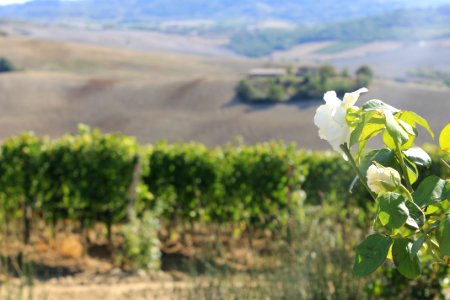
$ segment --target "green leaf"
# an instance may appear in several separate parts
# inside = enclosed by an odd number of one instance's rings
[[[450,214],[447,214],[444,218],[444,219],[441,223],[439,233],[439,249],[443,256],[450,256]]]
[[[374,137],[380,133],[381,133],[385,126],[384,118],[376,111],[371,111],[363,114],[361,120],[351,134],[350,141],[350,146],[363,141],[367,141]]]
[[[408,134],[412,136],[416,136],[417,134],[417,130],[409,124],[408,123],[404,121],[399,118],[397,118],[397,120],[400,125]]]
[[[366,276],[370,274],[376,270],[385,260],[388,254],[392,241],[390,237],[379,234],[374,234],[367,237],[356,249],[356,253],[355,262],[353,270],[357,276]]]
[[[409,111],[403,111],[405,112],[401,112],[399,118],[409,124],[415,128],[416,127],[416,123],[420,125],[426,129],[428,131],[432,138],[434,138],[434,134],[430,127],[428,123],[424,118],[417,114],[413,112]]]
[[[450,180],[448,180],[446,186],[446,196],[447,200],[449,200],[450,202]]]
[[[377,99],[373,99],[366,102],[362,107],[362,111],[364,112],[376,110],[386,110],[390,111],[394,113],[398,112],[399,110],[387,104],[382,101]]]
[[[360,165],[360,169],[362,174],[366,174],[368,169],[373,162],[376,162],[385,167],[392,167],[392,166],[395,161],[395,153],[391,150],[387,148],[383,148],[381,149],[373,150],[366,154],[362,160]]]
[[[426,238],[426,236],[425,234],[421,236],[416,240],[415,240],[411,248],[411,253],[414,255],[418,255],[418,253],[420,250]]]
[[[404,157],[405,164],[406,166],[407,174],[412,185],[413,184],[417,181],[417,180],[419,176],[419,172],[416,165],[412,162],[410,161],[408,157]]]
[[[423,212],[418,205],[413,202],[409,201],[406,201],[406,207],[408,208],[409,212],[409,216],[406,222],[408,225],[416,229],[420,229],[425,224],[426,220],[425,214]]]
[[[407,278],[412,280],[417,278],[421,273],[421,265],[417,253],[415,255],[413,252],[413,241],[409,239],[405,238],[399,238],[394,241],[392,249],[392,254],[394,262],[398,270],[401,274]]]
[[[387,130],[385,130],[382,135],[382,138],[383,142],[389,149],[396,150],[396,144],[394,140],[390,135]]]
[[[396,149],[396,144],[393,138],[392,138],[387,130],[386,130],[383,132],[382,139],[385,145],[391,149]],[[401,150],[406,150],[412,147],[414,143],[416,137],[412,135],[407,135],[409,136],[409,140],[402,145],[400,146]]]
[[[409,136],[408,134],[400,125],[394,116],[390,111],[384,111],[385,117],[386,126],[386,130],[387,134],[391,137],[394,143],[390,142],[384,134],[383,137],[383,141],[385,141],[386,146],[387,146],[392,149],[395,149],[396,144],[402,145],[409,141]]]
[[[437,202],[441,201],[446,198],[445,189],[446,181],[438,177],[433,175],[425,178],[420,184],[417,189],[412,195],[415,202],[418,206],[422,208],[431,204],[437,203]]]
[[[445,126],[440,135],[439,142],[441,149],[446,152],[450,154],[450,123]]]
[[[430,205],[425,208],[425,215],[431,215],[440,210],[439,206],[431,205]]]
[[[361,110],[359,109],[348,108],[346,116],[346,120],[347,124],[351,127],[353,127],[357,124],[358,124],[361,117]]]
[[[432,161],[430,157],[422,148],[418,147],[413,147],[403,152],[410,161],[415,164],[419,166],[425,167],[429,167],[430,166]]]
[[[383,226],[385,226],[390,230],[399,228],[404,225],[409,216],[409,211],[406,205],[406,198],[400,194],[394,193],[387,193],[378,197],[379,207],[379,212],[378,216]]]

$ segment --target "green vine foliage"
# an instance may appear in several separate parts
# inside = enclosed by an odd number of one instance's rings
[[[325,203],[342,204],[342,195],[347,195],[345,205],[356,206],[364,208],[371,208],[373,203],[367,202],[367,198],[371,196],[366,189],[360,185],[355,185],[349,194],[349,188],[354,180],[354,174],[351,166],[342,159],[338,153],[332,152],[306,152],[303,160],[308,167],[308,174],[304,183],[303,188],[307,194],[306,203],[313,205],[319,205]],[[327,180],[316,180],[320,178],[327,178]]]
[[[161,142],[150,149],[148,162],[149,172],[143,178],[144,182],[148,185],[149,191],[155,196],[152,206],[158,206],[162,211],[164,217],[169,220],[174,220],[179,219],[193,221],[206,221],[210,219],[209,211],[209,206],[216,199],[221,197],[220,185],[222,173],[221,158],[221,151],[210,150],[203,145],[194,143],[188,144],[174,144],[170,145],[165,142]]]
[[[289,215],[291,214],[301,195],[301,185],[304,180],[307,169],[302,159],[303,155],[295,150],[295,145],[287,146],[281,143],[272,142],[253,146],[244,146],[209,149],[203,145],[193,143],[189,144],[176,144],[170,145],[164,142],[156,145],[149,151],[149,173],[143,178],[149,189],[155,197],[152,205],[162,207],[163,215],[167,220],[178,220],[222,223],[241,222],[253,226],[270,226],[274,224],[285,224]]]
[[[226,195],[225,201],[230,201],[229,205],[221,205],[227,209],[222,217],[223,220],[231,219],[242,221],[246,224],[259,227],[283,226],[287,223],[290,216],[294,216],[297,208],[303,199],[303,194],[301,188],[307,173],[307,168],[303,159],[303,152],[297,152],[294,145],[285,145],[281,143],[273,142],[250,146],[227,147],[224,152],[224,157],[228,165],[228,169],[225,173],[224,188]]]
[[[33,210],[33,214],[42,215],[45,219],[55,221],[69,218],[87,225],[96,222],[104,222],[110,224],[123,220],[127,215],[127,210],[130,203],[129,191],[133,178],[133,172],[136,167],[139,152],[139,148],[134,138],[116,134],[104,134],[98,130],[91,130],[87,127],[80,125],[80,132],[75,135],[69,134],[56,141],[50,141],[46,138],[39,138],[32,134],[28,133],[6,140],[1,147],[0,172],[0,193],[3,204],[4,211],[13,215],[17,211],[22,213],[20,208],[25,205]]]
[[[14,215],[15,213],[20,211],[21,207],[25,205],[33,209],[42,206],[43,196],[42,192],[43,176],[43,171],[42,167],[44,163],[43,154],[47,139],[41,139],[31,133],[24,133],[18,136],[10,138],[4,141],[1,149],[0,172],[0,182],[2,193],[1,197],[3,201],[2,206],[6,216]],[[18,214],[24,214],[23,210]]]
[[[62,151],[66,153],[63,164],[57,164],[64,169],[60,170],[60,174],[65,174],[66,188],[69,192],[70,197],[63,197],[66,201],[65,206],[75,218],[91,222],[99,221],[107,223],[118,222],[126,217],[129,200],[130,187],[132,183],[134,170],[138,162],[138,153],[139,149],[135,139],[118,134],[104,134],[98,130],[92,130],[82,126],[78,135],[68,135],[62,138],[59,142],[54,144],[52,150],[58,152]]]

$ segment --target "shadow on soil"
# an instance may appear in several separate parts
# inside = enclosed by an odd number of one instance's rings
[[[9,275],[17,278],[21,277],[32,278],[42,280],[48,280],[53,278],[57,278],[76,275],[82,271],[80,269],[76,269],[60,266],[52,266],[27,260],[22,254],[19,254],[15,256],[0,256],[0,273],[5,273]]]
[[[237,98],[232,98],[228,103],[224,104],[221,108],[223,109],[227,109],[240,106],[247,106],[246,112],[249,113],[271,109],[277,106],[286,106],[295,108],[303,110],[303,109],[307,109],[311,107],[315,107],[321,104],[322,100],[310,100],[296,101],[284,102],[262,101],[257,101],[253,102],[243,101]]]
[[[161,270],[166,272],[175,271],[189,274],[202,275],[212,273],[216,274],[218,272],[226,272],[231,270],[231,268],[225,264],[217,264],[213,259],[193,257],[190,257],[178,252],[174,253],[168,253],[163,251],[161,258]]]

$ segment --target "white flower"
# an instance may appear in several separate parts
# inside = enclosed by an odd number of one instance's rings
[[[388,167],[377,166],[373,164],[368,168],[367,175],[367,182],[369,187],[374,193],[378,194],[381,192],[385,192],[394,191],[401,183],[401,178],[399,173],[395,169]]]
[[[343,153],[339,146],[349,142],[350,136],[350,129],[346,122],[346,115],[348,109],[354,106],[361,93],[368,92],[367,88],[363,88],[351,93],[346,93],[342,101],[338,98],[335,91],[328,91],[324,96],[325,104],[318,107],[314,119],[314,123],[319,129],[319,137],[322,139],[327,140],[336,151]]]

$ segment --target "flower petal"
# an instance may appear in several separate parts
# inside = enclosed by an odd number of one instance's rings
[[[354,105],[357,101],[360,95],[361,94],[369,91],[368,90],[368,89],[364,87],[356,91],[351,93],[347,93],[344,95],[343,102],[344,106],[348,108]]]
[[[334,91],[329,91],[324,94],[324,99],[327,105],[334,106],[336,107],[341,105],[342,103],[342,102],[337,96],[336,92]]]

